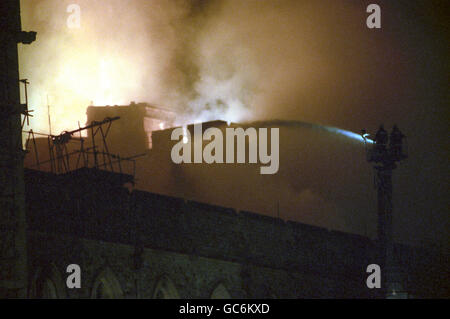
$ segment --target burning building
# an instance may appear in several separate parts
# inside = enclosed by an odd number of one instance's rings
[[[210,204],[194,200],[189,196],[164,195],[125,186],[136,181],[134,176],[111,170],[105,167],[81,167],[58,174],[27,169],[25,176],[26,187],[29,254],[29,297],[34,298],[362,298],[378,298],[383,296],[384,291],[368,289],[366,285],[366,267],[380,259],[376,240],[363,236],[292,221],[285,215],[281,218],[256,213],[248,210]],[[178,166],[170,161],[170,147],[177,142],[170,139],[173,128],[153,132],[154,146],[147,157],[138,166],[136,177],[140,180],[148,180],[160,190],[165,177],[174,180],[165,185],[175,194],[187,194],[185,189],[194,188],[194,175],[216,177],[218,184],[210,183],[215,179],[203,180],[204,184],[220,194],[214,187],[225,181],[217,172],[228,175],[238,168],[240,179],[249,179],[248,166],[239,167],[236,163],[225,169],[222,164],[206,167]],[[442,296],[447,293],[446,286],[439,283],[437,275],[443,271],[442,256],[437,252],[424,251],[395,243],[395,249],[399,263],[408,275],[405,283],[406,291],[396,292],[411,297]],[[67,266],[75,261],[83,270],[84,283],[81,289],[68,289],[62,277]],[[230,125],[222,121],[203,122],[203,128],[215,128],[223,130]],[[113,106],[99,109],[112,120],[118,115]],[[255,200],[245,191],[241,191],[241,202]],[[127,138],[135,139],[125,125],[120,133]],[[428,272],[427,268],[432,263],[436,269],[435,273]],[[117,109],[124,113],[135,110],[126,107]],[[150,175],[142,174],[149,166],[153,166]],[[239,188],[232,177],[230,187]],[[330,136],[324,136],[323,143],[329,143]],[[142,116],[136,116],[138,120],[133,124],[141,123]],[[193,132],[194,126],[188,125],[186,129]],[[235,192],[230,189],[226,197]]]
[[[109,133],[109,141],[111,145],[111,152],[125,156],[131,156],[145,151],[152,148],[152,131],[161,130],[173,126],[174,121],[176,116],[174,112],[145,103],[138,103],[132,102],[127,106],[89,106],[87,109],[87,124],[97,121],[101,121],[105,118],[120,117],[121,121],[117,122],[111,129]]]
[[[40,134],[27,130],[27,139],[25,147],[30,154],[25,159],[25,166],[29,168],[35,168],[40,170],[56,172],[69,171],[80,166],[105,167],[106,163],[104,156],[124,159],[145,156],[152,147],[152,133],[157,130],[165,129],[172,126],[175,119],[175,112],[153,106],[146,103],[136,103],[132,102],[127,106],[88,106],[87,111],[87,121],[85,126],[76,130],[63,132],[59,135],[48,135],[44,137]],[[123,170],[130,173],[136,169],[124,162],[119,171]]]
[[[1,201],[2,217],[1,238],[0,297],[61,298],[373,298],[384,296],[383,292],[366,287],[367,266],[378,261],[377,241],[366,234],[338,230],[339,211],[344,211],[352,222],[370,211],[364,186],[369,178],[361,169],[356,159],[362,147],[333,134],[323,134],[302,125],[283,123],[280,139],[285,142],[280,171],[269,183],[244,165],[178,166],[168,159],[171,142],[169,138],[174,117],[173,113],[140,103],[123,106],[89,107],[86,127],[46,137],[35,144],[48,148],[47,167],[43,169],[41,161],[23,171],[20,143],[20,113],[28,117],[27,108],[19,100],[16,51],[17,42],[29,43],[30,39],[19,30],[19,1],[5,0],[0,7],[6,18],[1,33],[7,41],[3,42],[2,87],[3,112],[0,139],[2,150]],[[394,248],[400,264],[408,275],[404,288],[410,297],[449,297],[448,282],[441,278],[447,273],[448,257],[437,250],[425,250],[395,243]],[[70,289],[65,282],[66,269],[75,262],[82,270],[83,283],[81,289]],[[127,174],[120,167],[120,155],[129,158],[141,152],[149,154],[138,167],[136,174]],[[286,212],[316,219],[319,204],[327,226],[293,220]],[[288,198],[301,199],[302,206],[285,204]],[[329,204],[340,197],[345,199],[345,205],[338,207]],[[207,124],[223,129],[226,123],[215,121]],[[354,198],[366,198],[363,204]],[[260,123],[273,126],[281,123]],[[354,156],[342,156],[343,152]],[[105,61],[103,71],[108,69]]]

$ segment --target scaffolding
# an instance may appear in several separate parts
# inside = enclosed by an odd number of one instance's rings
[[[147,154],[139,154],[126,158],[119,155],[110,153],[108,146],[107,139],[112,123],[120,119],[120,117],[108,117],[101,121],[92,121],[89,125],[70,131],[65,131],[58,135],[45,134],[33,132],[33,130],[23,131],[26,135],[26,140],[25,147],[28,153],[34,153],[34,163],[31,167],[40,170],[44,164],[49,164],[51,172],[55,174],[63,174],[83,167],[100,169],[118,173],[124,173],[123,162],[131,163],[132,167],[132,176],[135,177],[136,169],[136,159]],[[41,161],[36,140],[37,135],[43,136],[47,137],[47,143],[49,158],[43,161]],[[82,132],[90,130],[90,136],[86,138],[82,136]],[[76,145],[69,147],[69,143],[76,143]],[[90,146],[85,143],[90,141]]]

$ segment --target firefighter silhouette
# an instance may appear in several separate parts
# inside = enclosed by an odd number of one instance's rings
[[[391,132],[389,140],[390,140],[390,149],[392,153],[392,154],[396,159],[400,159],[402,155],[402,140],[404,136],[398,128],[397,125],[394,125],[392,132]]]
[[[386,148],[386,147],[388,140],[388,135],[383,125],[380,125],[380,127],[375,136],[375,147],[378,152],[384,151]]]

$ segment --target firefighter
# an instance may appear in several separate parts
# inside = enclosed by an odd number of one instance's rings
[[[386,148],[386,147],[388,140],[388,135],[383,125],[380,125],[380,127],[375,136],[375,147],[378,152],[384,151]]]
[[[398,128],[397,125],[394,125],[393,129],[390,135],[390,148],[392,153],[394,157],[399,159],[402,155],[402,140],[404,136]]]

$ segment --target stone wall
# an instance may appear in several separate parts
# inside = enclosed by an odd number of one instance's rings
[[[209,298],[219,285],[233,298],[374,298],[380,292],[366,288],[366,266],[377,262],[376,243],[364,237],[265,216],[141,191],[130,192],[122,186],[128,177],[118,174],[85,169],[57,176],[47,173],[26,171],[28,203],[30,277],[37,281],[39,269],[47,269],[47,274],[59,272],[63,282],[53,285],[70,297],[85,298],[99,296],[134,298],[149,298],[158,296],[189,298]],[[448,291],[447,285],[441,285],[434,279],[425,284],[426,260],[435,262],[435,267],[447,264],[442,256],[432,259],[407,247],[397,246],[401,263],[408,271],[411,282],[408,287],[417,294],[422,292],[445,295]],[[65,288],[66,268],[70,264],[79,264],[82,270],[82,289],[69,290]],[[442,269],[435,269],[443,275]],[[98,277],[108,277],[102,281]],[[50,264],[53,270],[48,270]]]

